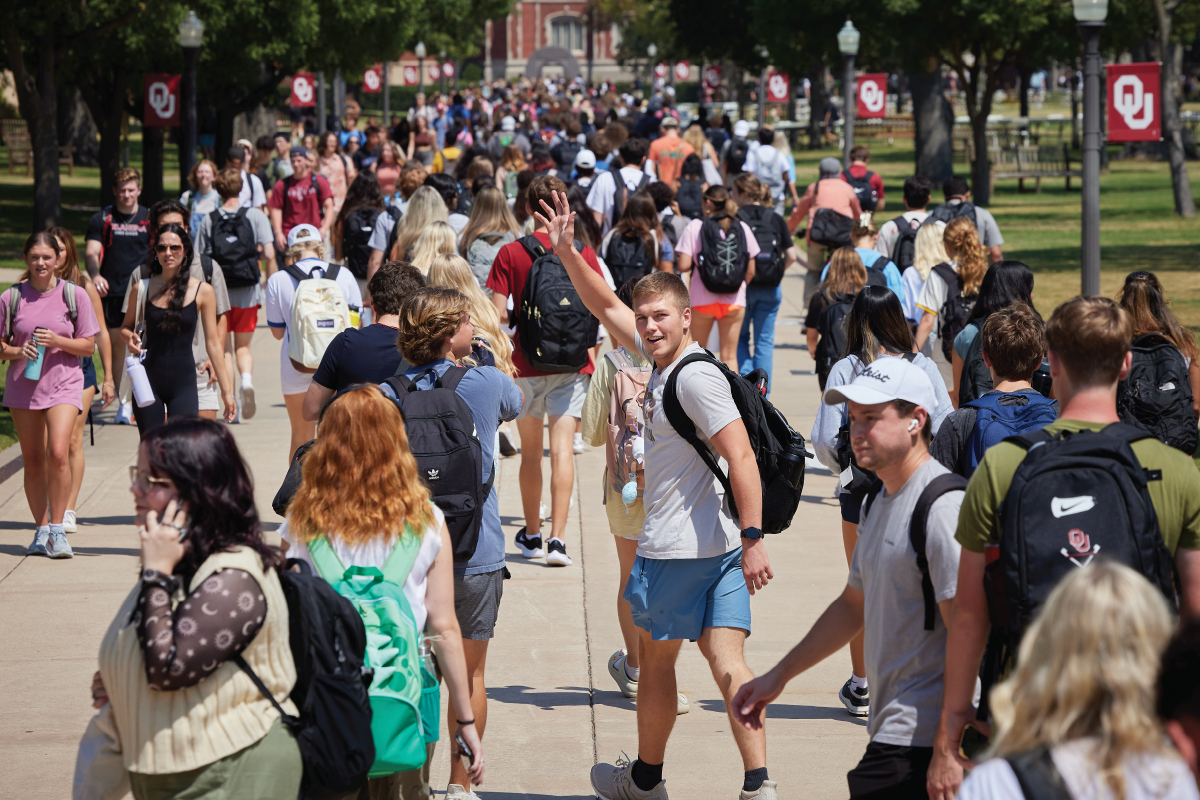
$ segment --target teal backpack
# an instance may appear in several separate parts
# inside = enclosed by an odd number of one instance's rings
[[[368,691],[372,715],[371,728],[377,754],[368,776],[376,778],[422,767],[426,760],[426,743],[438,741],[440,707],[438,681],[423,663],[419,647],[421,636],[403,588],[421,547],[422,539],[407,526],[382,568],[366,567],[345,567],[325,537],[309,541],[308,547],[316,571],[355,606],[365,625],[368,640],[363,666],[374,670],[374,676]]]

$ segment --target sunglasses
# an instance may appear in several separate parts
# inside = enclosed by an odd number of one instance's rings
[[[154,477],[148,473],[139,472],[137,466],[133,465],[128,467],[131,486],[137,486],[140,484],[147,490],[154,488],[156,486],[168,486],[172,484],[172,480]]]
[[[155,247],[155,251],[160,254],[167,252],[177,253],[181,252],[184,248],[182,244],[175,244],[171,245],[163,244],[157,244]]]

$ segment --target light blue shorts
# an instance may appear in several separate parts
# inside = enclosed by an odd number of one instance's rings
[[[715,627],[741,628],[749,637],[751,625],[750,596],[741,567],[741,547],[720,556],[700,559],[649,559],[636,557],[623,597],[631,604],[633,621],[640,628],[650,633],[654,640],[699,639],[704,629]]]

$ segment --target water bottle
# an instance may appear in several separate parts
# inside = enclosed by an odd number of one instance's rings
[[[27,363],[24,372],[24,377],[29,380],[34,381],[39,380],[45,356],[45,346],[41,345],[37,345],[38,355],[36,359],[27,359]],[[35,333],[43,328],[35,328]]]
[[[435,665],[432,652],[430,637],[423,635],[419,637],[419,654],[424,668],[429,675],[436,675]]]
[[[372,324],[373,319],[372,308],[365,307],[360,311],[361,327],[365,328]]]
[[[786,477],[793,486],[800,487],[803,482],[806,457],[812,457],[806,449],[804,439],[801,434],[792,431],[792,436],[784,448],[783,457],[787,464]]]
[[[125,358],[125,368],[131,384],[135,401],[138,407],[147,407],[155,402],[154,394],[144,367],[138,357],[130,355]]]

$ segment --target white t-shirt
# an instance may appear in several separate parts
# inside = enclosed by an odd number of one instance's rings
[[[266,199],[264,189],[260,178],[256,175],[250,174],[243,170],[241,174],[243,183],[239,198],[241,207],[248,208],[263,208],[266,204]]]
[[[920,296],[917,301],[918,308],[923,312],[927,311],[937,316],[940,312],[946,301],[949,292],[949,288],[944,279],[935,271],[931,271],[925,282]],[[958,272],[958,261],[954,260],[949,262],[954,271]],[[938,328],[940,332],[940,318]]]
[[[593,181],[587,197],[586,205],[594,211],[599,212],[604,216],[602,228],[602,235],[610,229],[613,223],[612,217],[616,192],[615,178],[611,170],[598,174]],[[620,172],[622,180],[630,194],[635,193],[643,177],[649,175],[649,182],[655,182],[656,178],[638,167],[627,166],[621,168]]]
[[[892,251],[900,232],[894,218],[884,223],[880,230],[875,249],[890,260],[892,256]],[[901,215],[906,221],[922,223],[928,215],[927,211],[921,210],[919,211],[906,211]]]
[[[428,574],[442,546],[440,531],[444,521],[443,512],[435,506],[433,511],[434,521],[422,531],[423,540],[412,569],[403,587],[404,592],[412,610],[418,631],[423,629],[427,618],[426,589]],[[353,566],[381,568],[391,554],[397,537],[393,534],[366,542],[352,545],[335,536],[329,538],[332,548],[346,569]],[[278,528],[281,538],[290,545],[286,554],[286,558],[295,558],[313,564],[307,543],[294,541],[286,520]]]
[[[739,524],[731,515],[723,487],[692,446],[674,430],[662,409],[663,389],[677,361],[660,374],[657,369],[652,373],[647,389],[645,405],[645,481],[644,502],[646,518],[637,550],[639,556],[654,559],[693,559],[720,556],[741,546]],[[695,423],[700,440],[706,442],[740,416],[726,378],[714,365],[701,363],[689,365],[679,377],[677,384],[678,399],[687,416]],[[639,353],[649,361],[653,361],[639,336],[637,344]],[[700,345],[693,342],[680,357],[703,351]],[[713,454],[724,471],[729,467],[714,450]]]

